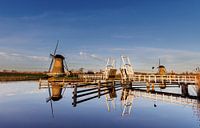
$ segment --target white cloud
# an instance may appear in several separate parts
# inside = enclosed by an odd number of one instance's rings
[[[22,54],[16,53],[10,53],[4,52],[0,52],[0,55],[2,59],[6,59],[4,58],[5,56],[7,60],[8,59],[14,58],[13,57],[17,60],[18,59],[30,59],[40,61],[47,61],[50,59],[48,57],[42,56],[34,56]]]
[[[106,59],[101,57],[94,54],[92,54],[84,52],[80,52],[80,56],[82,56],[86,59],[93,59],[103,62],[107,61],[106,60]]]
[[[5,56],[7,54],[4,52],[0,52],[0,56]]]
[[[40,56],[24,56],[26,57],[34,60],[41,61],[49,61],[49,58],[48,57]]]
[[[41,70],[42,67],[42,70],[45,70],[49,62],[49,58],[45,56],[28,55],[25,52],[24,54],[18,53],[4,52],[0,52],[0,60],[1,58],[0,64],[1,70],[5,69],[9,69],[24,70]]]

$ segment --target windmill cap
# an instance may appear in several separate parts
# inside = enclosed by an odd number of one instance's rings
[[[63,97],[61,96],[53,96],[50,98],[54,101],[57,101],[61,99]]]
[[[165,68],[165,66],[161,65],[157,68]]]
[[[59,54],[57,54],[53,57],[58,58],[65,59],[65,57]]]

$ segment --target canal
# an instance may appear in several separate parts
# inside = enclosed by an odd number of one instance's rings
[[[66,90],[62,90],[62,97],[56,100],[49,100],[49,94],[48,89],[39,89],[38,82],[34,81],[23,81],[19,82],[10,82],[0,83],[0,128],[42,128],[46,127],[51,128],[65,127],[82,128],[95,128],[134,128],[173,128],[177,127],[182,128],[196,128],[200,127],[200,108],[198,103],[190,105],[185,104],[178,104],[150,98],[142,96],[136,96],[133,90],[127,90],[125,91],[122,89],[117,90],[114,94],[109,94],[103,95],[99,98],[91,99],[76,105],[75,107],[72,105],[73,101],[72,96],[74,89],[72,88],[66,88]],[[159,91],[166,92],[165,91],[179,93],[181,89],[175,88],[160,89],[156,89]],[[190,91],[188,92],[191,93],[195,96],[194,92]],[[88,98],[90,96],[85,96]]]

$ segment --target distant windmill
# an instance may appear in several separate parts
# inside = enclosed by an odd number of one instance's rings
[[[162,75],[166,75],[167,74],[165,66],[164,66],[160,64],[160,60],[159,58],[158,70],[158,74],[162,76]],[[160,83],[159,86],[161,89],[165,89],[166,87],[166,83],[164,82],[165,83]]]
[[[68,67],[66,61],[65,62],[65,57],[59,54],[56,54],[57,49],[58,47],[59,41],[58,39],[56,46],[56,47],[53,54],[50,54],[51,59],[52,58],[48,72],[49,72],[48,75],[50,76],[54,76],[54,77],[58,76],[62,76],[66,75],[65,72],[65,68],[68,72]]]
[[[158,67],[158,74],[161,75],[166,75],[167,71],[166,73],[166,69],[165,66],[160,64],[160,60],[159,58],[159,63],[157,69]]]

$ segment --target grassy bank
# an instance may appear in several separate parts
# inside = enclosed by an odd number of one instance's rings
[[[45,78],[48,76],[44,73],[33,73],[29,72],[31,73],[17,72],[0,72],[0,81],[19,81],[34,80],[39,80],[41,78]]]

